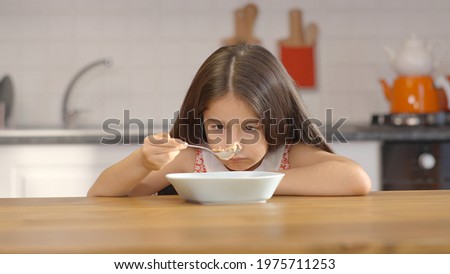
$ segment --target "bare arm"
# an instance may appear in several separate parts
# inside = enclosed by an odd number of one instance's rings
[[[344,157],[323,151],[315,147],[303,144],[299,144],[292,147],[289,153],[289,162],[292,169],[285,171],[280,171],[286,174],[275,193],[279,195],[321,195],[325,196],[340,195],[365,195],[371,190],[371,180],[365,171],[356,163]]]
[[[145,178],[151,173],[157,172],[175,159],[182,149],[186,148],[185,144],[181,144],[176,140],[168,136],[160,133],[159,138],[167,138],[167,142],[156,144],[150,142],[149,138],[146,138],[142,146],[124,159],[103,171],[88,192],[87,196],[127,196]]]
[[[165,177],[166,174],[171,173],[180,173],[193,172],[195,161],[195,149],[190,148],[186,148],[179,153],[174,160],[169,163],[159,170],[150,172],[147,176],[128,193],[129,196],[135,196],[150,195],[155,193],[161,190],[170,184]]]

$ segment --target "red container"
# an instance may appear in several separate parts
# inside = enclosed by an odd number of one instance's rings
[[[287,71],[294,80],[299,87],[311,88],[315,88],[315,54],[314,47],[309,46],[307,47],[298,47],[280,46],[280,55],[281,61],[285,67]]]

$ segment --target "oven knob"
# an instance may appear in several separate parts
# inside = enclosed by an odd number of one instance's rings
[[[426,153],[426,152],[419,155],[418,162],[419,167],[425,170],[429,170],[435,167],[436,163],[436,158],[430,153]]]

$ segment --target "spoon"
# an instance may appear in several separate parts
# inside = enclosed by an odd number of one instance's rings
[[[235,155],[240,152],[242,148],[239,142],[235,142],[232,146],[229,146],[225,148],[219,147],[220,148],[210,149],[208,148],[203,146],[197,145],[185,144],[189,147],[198,148],[206,150],[212,153],[220,159],[223,160],[227,160],[231,159]]]

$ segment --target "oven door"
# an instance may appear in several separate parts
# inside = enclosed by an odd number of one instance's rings
[[[382,147],[382,170],[383,190],[403,190],[438,189],[450,189],[450,142],[411,142],[398,141],[394,142],[385,142]]]
[[[440,167],[441,167],[440,175],[441,189],[450,189],[450,141],[446,142],[441,143],[441,163]]]

